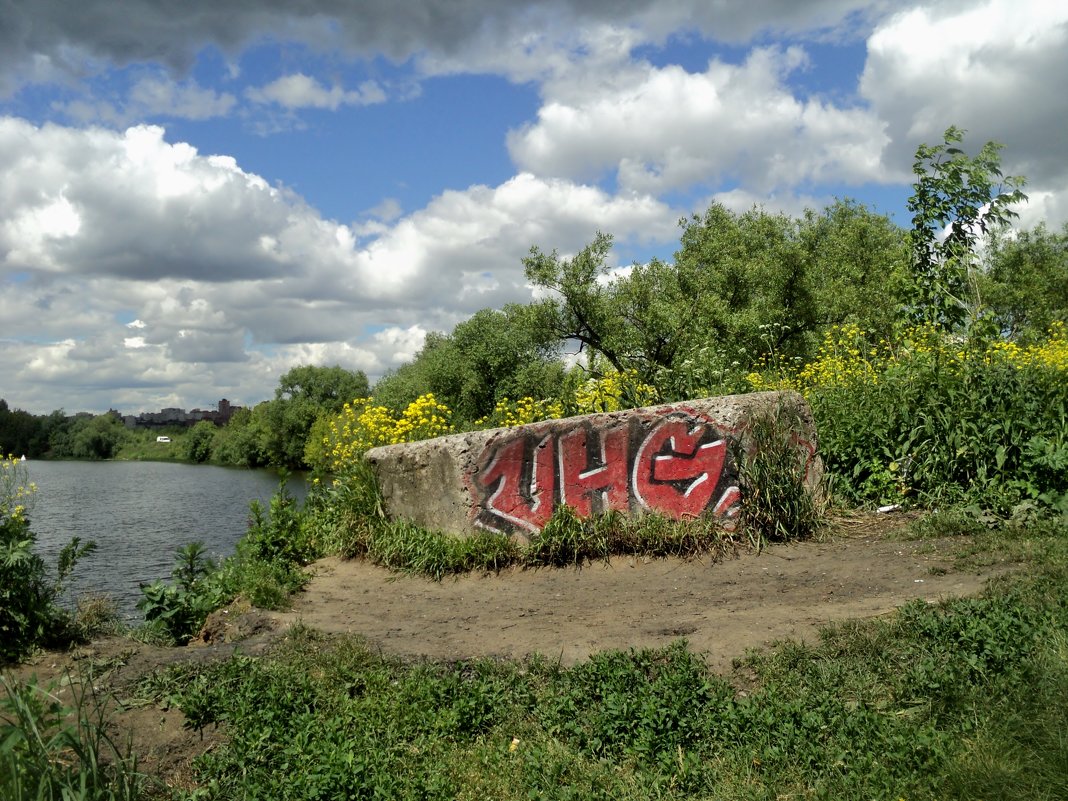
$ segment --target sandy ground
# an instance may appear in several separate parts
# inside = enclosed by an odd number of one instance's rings
[[[839,526],[837,535],[820,542],[773,546],[758,554],[746,552],[716,562],[626,558],[569,569],[508,570],[495,575],[472,575],[435,581],[392,573],[361,561],[324,560],[313,565],[314,578],[286,613],[245,612],[236,607],[209,620],[210,641],[181,648],[154,648],[120,637],[107,638],[65,653],[40,653],[26,664],[4,671],[23,681],[34,674],[44,683],[75,675],[74,685],[94,686],[111,695],[119,741],[130,735],[144,771],[177,785],[189,784],[191,760],[223,736],[216,730],[197,733],[185,728],[181,713],[137,700],[137,679],[159,667],[179,662],[225,659],[237,649],[252,656],[266,652],[297,621],[328,633],[359,635],[384,653],[403,657],[457,660],[484,657],[519,658],[536,653],[571,664],[601,650],[663,646],[683,636],[719,672],[729,673],[733,661],[750,650],[787,638],[814,640],[821,624],[884,614],[913,599],[935,600],[980,592],[989,577],[1011,567],[1004,565],[961,571],[953,560],[961,540],[906,541],[895,536],[895,521],[869,521],[859,526]],[[68,700],[71,687],[54,691]]]
[[[950,541],[911,542],[872,537],[838,537],[824,542],[777,546],[716,562],[626,558],[569,569],[509,570],[496,575],[469,575],[436,582],[413,576],[399,576],[360,561],[325,560],[317,564],[313,580],[289,612],[272,615],[280,626],[298,621],[329,633],[360,634],[383,652],[408,657],[455,660],[482,657],[521,658],[536,652],[570,665],[604,649],[659,647],[683,636],[716,670],[724,671],[745,652],[785,638],[812,639],[821,625],[834,621],[880,615],[916,598],[931,600],[980,592],[988,575],[954,572]]]

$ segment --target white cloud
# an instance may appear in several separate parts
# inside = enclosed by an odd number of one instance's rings
[[[151,118],[185,119],[198,121],[227,115],[235,108],[237,100],[233,94],[201,86],[193,80],[176,81],[160,74],[138,78],[123,97],[81,97],[71,100],[52,101],[51,110],[69,120],[84,124],[101,123],[118,127]]]
[[[669,241],[676,236],[677,210],[647,195],[610,195],[599,188],[559,179],[543,179],[524,172],[496,187],[475,186],[463,191],[445,191],[424,209],[406,217],[356,255],[357,277],[374,286],[378,295],[399,303],[407,299],[431,305],[435,298],[450,297],[464,313],[514,300],[524,283],[520,259],[533,243],[566,251],[580,249],[599,230],[614,232],[620,239],[640,239],[647,242]],[[488,287],[486,275],[491,275],[496,288]]]
[[[864,0],[769,0],[740,4],[692,0],[535,0],[521,4],[485,0],[445,4],[437,0],[409,0],[372,4],[347,4],[329,0],[314,0],[296,5],[286,0],[270,0],[238,5],[210,0],[185,0],[180,14],[154,0],[82,0],[75,15],[66,0],[36,0],[6,9],[0,32],[0,93],[11,93],[24,83],[77,78],[134,63],[156,61],[180,72],[188,69],[205,46],[211,44],[230,57],[267,36],[356,57],[384,56],[399,63],[418,55],[430,71],[494,71],[523,80],[548,74],[558,63],[580,57],[589,44],[586,32],[611,27],[636,43],[660,42],[675,31],[696,31],[720,41],[745,42],[760,34],[836,29],[854,30],[885,3]]]
[[[713,60],[704,73],[690,73],[678,66],[633,65],[611,76],[597,75],[576,81],[561,80],[550,83],[536,123],[509,133],[509,149],[518,166],[537,174],[589,178],[610,170],[624,190],[655,193],[729,179],[739,180],[763,193],[804,182],[862,182],[881,179],[880,151],[887,141],[882,122],[866,108],[839,108],[815,99],[800,101],[784,83],[784,77],[806,65],[807,55],[800,47],[754,49],[741,66]]]
[[[147,116],[164,116],[194,120],[201,120],[225,115],[232,110],[237,100],[231,93],[220,93],[212,89],[202,87],[191,81],[177,82],[162,78],[142,78],[130,89],[126,113],[132,118]]]
[[[428,330],[447,330],[478,309],[529,299],[521,261],[532,244],[574,253],[599,230],[612,231],[623,242],[671,243],[680,212],[651,197],[633,194],[614,196],[599,188],[522,173],[501,184],[446,191],[413,214],[379,222],[382,229],[361,239],[351,227],[324,218],[295,194],[242,169],[231,156],[203,156],[188,144],[167,142],[162,128],[138,125],[123,132],[33,125],[10,116],[0,123],[0,312],[19,347],[0,346],[0,370],[24,393],[7,401],[40,412],[56,406],[102,410],[116,404],[151,409],[163,397],[186,406],[205,404],[204,387],[246,403],[270,396],[279,374],[297,363],[336,363],[376,375],[413,357]],[[387,219],[399,210],[388,204],[378,211]]]
[[[991,140],[1010,144],[1002,156],[1008,174],[1025,174],[1032,180],[1033,194],[1064,193],[1068,180],[1068,137],[1059,134],[1068,118],[1068,96],[1062,87],[1068,71],[1068,4],[1051,0],[983,0],[969,4],[951,3],[916,6],[895,15],[877,27],[868,40],[868,56],[859,89],[887,125],[894,143],[887,153],[888,162],[903,180],[909,180],[908,168],[918,143],[939,144],[944,130],[953,124],[968,130],[965,148],[972,153]],[[1060,199],[1052,207],[1064,209],[1066,203]]]
[[[327,87],[314,78],[302,73],[296,73],[281,77],[263,87],[247,89],[245,93],[246,97],[254,103],[279,105],[288,110],[304,108],[317,108],[335,110],[343,105],[367,105],[384,102],[387,96],[379,84],[373,81],[364,81],[356,90],[347,90],[338,84]]]

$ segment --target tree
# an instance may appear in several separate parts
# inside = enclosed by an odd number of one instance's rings
[[[350,371],[339,366],[325,367],[302,365],[291,369],[280,378],[278,386],[275,391],[275,400],[303,400],[329,411],[339,411],[345,403],[360,397],[366,397],[369,392],[368,379],[362,371]]]
[[[314,423],[321,415],[339,413],[345,403],[370,394],[366,375],[361,371],[348,371],[339,366],[325,367],[303,365],[291,369],[280,378],[274,399],[266,408],[266,424],[263,428],[263,448],[272,464],[290,467],[302,467],[306,441]],[[253,423],[257,420],[258,406],[253,415]]]
[[[902,232],[887,218],[848,201],[839,201],[821,213],[809,211],[800,220],[756,208],[739,215],[718,204],[680,223],[683,230],[673,264],[654,259],[645,265],[634,264],[627,275],[613,274],[607,264],[612,237],[602,234],[570,260],[533,248],[525,262],[527,278],[552,294],[534,306],[543,326],[620,370],[635,370],[645,382],[656,385],[667,398],[735,388],[741,374],[770,359],[808,359],[822,327],[851,321],[880,334],[892,327],[897,297],[894,286],[904,271],[907,251]]]
[[[11,453],[16,456],[27,455],[33,457],[38,456],[41,452],[38,447],[40,441],[39,432],[40,426],[37,418],[27,412],[20,410],[11,410],[5,399],[0,399],[0,458]]]
[[[534,246],[524,261],[526,278],[537,286],[551,291],[555,297],[539,305],[535,312],[536,319],[559,340],[572,340],[600,354],[618,370],[626,369],[627,355],[620,347],[621,320],[612,313],[613,288],[608,279],[607,258],[612,246],[612,236],[598,231],[594,240],[571,259],[562,260],[556,250],[547,255]]]
[[[253,409],[243,408],[237,410],[232,416],[226,426],[216,430],[212,444],[212,454],[217,461],[223,464],[251,467],[261,467],[269,464],[269,457],[263,445],[267,430],[266,415],[270,402],[262,402]]]
[[[1027,199],[1021,189],[1026,180],[1019,176],[1003,176],[1000,167],[1001,143],[987,142],[975,157],[969,157],[958,145],[963,141],[964,131],[952,126],[945,131],[943,144],[933,146],[921,144],[916,152],[913,171],[917,178],[907,207],[913,215],[911,236],[912,262],[907,308],[913,320],[947,331],[959,330],[978,315],[980,306],[977,278],[977,244],[983,236],[1004,226],[1018,215],[1009,207]]]
[[[101,460],[112,458],[127,435],[121,419],[116,414],[107,413],[88,418],[79,417],[72,423],[69,443],[70,451],[69,455],[77,459]]]
[[[554,332],[543,327],[535,309],[529,306],[511,304],[502,310],[484,309],[457,325],[449,335],[431,332],[414,360],[381,380],[375,387],[374,394],[377,402],[400,411],[422,394],[431,392],[454,412],[456,422],[473,421],[492,412],[497,401],[506,396],[512,398],[528,395],[546,397],[554,395],[563,380],[564,368],[558,358],[559,342]]]
[[[909,234],[886,216],[850,200],[837,200],[820,213],[807,209],[800,224],[800,236],[808,264],[808,274],[815,303],[817,331],[833,325],[856,324],[874,341],[886,341],[891,338],[898,319],[909,268]]]
[[[1050,232],[1043,224],[1031,231],[1013,232],[1012,236],[997,235],[991,238],[986,256],[987,267],[980,278],[980,291],[1000,331],[1006,336],[1027,341],[1043,337],[1053,322],[1068,320],[1068,223],[1060,233]]]
[[[737,362],[740,369],[746,369],[769,357],[788,358],[805,356],[819,317],[812,285],[811,267],[799,235],[800,221],[755,208],[740,215],[714,203],[702,218],[695,215],[684,225],[680,249],[675,255],[682,297],[687,305],[688,326],[700,337],[694,345],[718,352],[723,361]]]
[[[185,455],[188,460],[195,463],[207,462],[212,456],[212,445],[215,438],[216,430],[215,424],[208,420],[201,420],[192,427],[185,438]]]

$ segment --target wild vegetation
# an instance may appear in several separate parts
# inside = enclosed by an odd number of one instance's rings
[[[719,205],[684,221],[675,260],[613,270],[610,235],[602,234],[572,258],[534,248],[525,262],[528,280],[545,291],[536,303],[480,312],[448,334],[431,335],[416,358],[369,389],[365,377],[332,368],[299,367],[282,378],[274,400],[239,413],[224,429],[202,424],[174,436],[171,454],[191,461],[312,466],[314,489],[301,507],[283,489],[266,510],[254,507],[249,532],[232,558],[212,566],[195,543],[180,550],[172,581],[144,588],[145,635],[180,644],[195,634],[208,612],[239,595],[271,608],[304,582],[302,566],[323,553],[338,553],[436,577],[463,571],[578,563],[626,552],[654,555],[714,553],[747,537],[753,546],[812,535],[823,521],[818,501],[803,488],[789,429],[755,421],[769,459],[743,464],[744,504],[740,529],[724,533],[713,520],[578,518],[565,506],[527,547],[490,535],[461,540],[386,518],[362,453],[370,447],[460,431],[730,392],[789,387],[805,395],[815,416],[834,503],[845,505],[904,504],[938,510],[916,524],[912,536],[968,535],[976,549],[1003,549],[1027,560],[1028,573],[996,581],[981,598],[907,606],[889,619],[831,627],[812,648],[791,643],[748,659],[731,678],[712,675],[682,643],[656,652],[605,653],[570,669],[541,659],[523,663],[401,664],[354,640],[326,641],[298,629],[275,657],[169,670],[147,679],[144,694],[179,706],[193,727],[222,726],[227,742],[199,760],[197,797],[897,798],[1058,797],[1068,796],[1068,671],[1068,232],[1008,230],[1024,181],[1001,175],[996,144],[967,156],[953,127],[940,144],[917,149],[911,232],[849,200],[794,218],[757,209],[739,215]],[[21,489],[11,489],[0,509],[3,608],[0,660],[17,658],[56,631],[55,584],[35,556]],[[13,798],[39,794],[39,777],[96,757],[92,726],[66,729],[38,689],[8,686],[0,717],[0,758],[9,760]],[[105,416],[68,423],[58,411],[34,426],[2,404],[0,443],[9,452],[34,441],[55,455],[112,457],[141,448]],[[121,754],[103,784],[126,798]],[[37,731],[56,733],[55,749],[30,747]],[[580,350],[579,366],[564,369],[563,350]]]
[[[34,552],[35,536],[30,528],[29,513],[32,508],[35,485],[26,481],[21,463],[12,456],[0,462],[0,664],[17,660],[39,645],[60,644],[77,638],[80,634],[71,615],[57,603],[65,581],[79,559],[95,547],[93,542],[83,543],[76,536],[60,551],[55,575],[51,574],[41,557]]]

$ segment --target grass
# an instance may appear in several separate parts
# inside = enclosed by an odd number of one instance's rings
[[[989,549],[1024,560],[1027,569],[997,578],[981,597],[908,604],[893,616],[828,626],[816,643],[785,642],[739,661],[731,675],[715,675],[681,640],[664,649],[604,652],[572,667],[539,656],[523,661],[408,662],[385,656],[357,638],[331,638],[297,625],[269,656],[174,666],[144,677],[136,695],[179,708],[193,729],[219,728],[224,738],[194,763],[196,789],[177,798],[598,799],[884,799],[1068,798],[1068,522],[1049,520],[959,536],[962,548],[981,539]],[[145,797],[132,757],[115,745],[96,700],[83,696],[64,706],[47,687],[5,685],[0,776],[0,798],[68,797],[73,799]],[[573,561],[581,548],[565,537],[545,563]],[[911,536],[950,536],[954,529],[941,520],[934,528],[914,527]]]
[[[142,797],[147,785],[129,748],[122,748],[110,734],[104,705],[92,690],[92,684],[67,681],[73,693],[73,702],[70,706],[59,701],[56,685],[44,687],[33,680],[23,685],[0,676],[0,778],[0,796],[8,801],[59,799],[75,801],[131,801]]]
[[[615,512],[589,518],[580,518],[566,505],[557,508],[545,528],[526,545],[495,533],[485,532],[462,536],[428,530],[404,521],[390,521],[385,519],[349,521],[348,527],[334,530],[335,551],[348,558],[361,557],[389,569],[428,576],[436,580],[448,575],[474,571],[493,572],[509,567],[564,567],[597,560],[608,561],[613,555],[630,554],[654,557],[675,556],[687,558],[724,552],[737,546],[734,537],[711,518],[678,521],[652,514],[632,518]]]
[[[829,626],[816,644],[788,642],[740,661],[732,676],[713,675],[682,640],[664,649],[601,653],[570,668],[540,657],[521,662],[410,663],[383,656],[356,638],[327,638],[298,626],[270,658],[239,657],[217,665],[173,668],[148,677],[141,691],[179,706],[194,727],[221,727],[227,742],[198,759],[199,798],[436,798],[775,799],[779,798],[882,799],[1064,798],[1068,786],[1068,530],[1050,528],[1036,535],[1044,560],[1023,573],[999,579],[981,597],[936,604],[915,601],[888,618]]]

